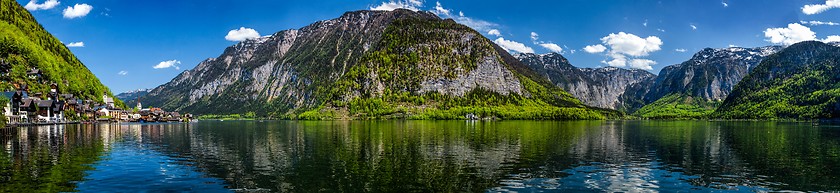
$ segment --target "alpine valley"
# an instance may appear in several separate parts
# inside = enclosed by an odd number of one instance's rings
[[[833,46],[820,42],[805,42],[787,47],[771,46],[752,48],[731,47],[702,49],[685,62],[665,67],[658,75],[642,70],[611,67],[591,68],[577,68],[559,53],[538,54],[520,53],[513,56],[474,30],[449,19],[442,19],[430,12],[397,9],[393,11],[363,11],[347,12],[339,18],[317,22],[306,27],[281,31],[271,35],[243,41],[226,49],[220,56],[203,61],[193,69],[185,71],[169,82],[149,91],[126,98],[132,104],[139,100],[148,105],[199,114],[225,115],[246,113],[263,117],[295,119],[354,119],[385,118],[435,119],[491,118],[510,119],[593,119],[637,117],[647,119],[763,118],[834,118],[840,107],[833,93],[839,86],[834,84],[833,59],[838,58]],[[752,93],[765,94],[772,88],[782,102],[790,98],[797,107],[796,113],[771,109],[759,116],[748,116],[742,113],[748,110],[783,104],[777,101],[758,102]],[[791,91],[804,91],[811,93],[812,98],[802,99]],[[807,76],[824,82],[806,84],[802,83]],[[745,101],[757,101],[747,106]]]

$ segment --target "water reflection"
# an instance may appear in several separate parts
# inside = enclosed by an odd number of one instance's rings
[[[103,145],[97,129],[79,129],[74,126],[57,125],[32,128],[23,128],[1,129],[0,140],[4,147],[0,154],[0,192],[60,192],[73,191],[75,187],[74,182],[83,180],[84,172],[91,169],[90,165],[97,161],[104,152]]]
[[[840,128],[813,127],[809,124],[765,122],[644,121],[595,121],[561,122],[508,121],[498,122],[422,121],[294,122],[204,121],[196,124],[108,125],[57,126],[4,130],[2,142],[5,147],[0,160],[0,190],[89,191],[95,192],[140,189],[154,191],[192,191],[197,192],[236,191],[309,192],[405,192],[598,191],[654,192],[731,190],[736,191],[764,191],[787,190],[815,191],[840,189]]]

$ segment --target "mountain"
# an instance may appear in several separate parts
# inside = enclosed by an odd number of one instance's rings
[[[714,113],[713,117],[732,119],[767,119],[784,118],[801,119],[834,118],[840,117],[840,68],[840,47],[830,45],[816,41],[807,41],[792,45],[762,61],[754,70],[737,85],[730,95]]]
[[[663,68],[648,90],[640,90],[634,95],[643,97],[641,99],[646,105],[633,114],[645,118],[700,118],[714,111],[719,105],[732,91],[733,87],[766,57],[781,50],[781,46],[766,46],[768,47],[748,48],[733,47],[716,49],[706,48],[697,53],[690,59],[682,63]]]
[[[431,13],[400,9],[392,11],[360,11],[348,12],[335,19],[320,21],[299,29],[284,30],[268,36],[241,42],[228,48],[218,57],[205,60],[192,69],[181,73],[171,81],[151,90],[143,99],[144,104],[180,111],[201,114],[255,113],[264,116],[283,118],[319,119],[370,118],[427,118],[442,119],[463,118],[468,115],[514,119],[536,118],[543,119],[582,119],[603,118],[602,111],[590,109],[563,90],[556,87],[479,33],[450,19],[444,20]]]
[[[115,97],[121,100],[126,101],[135,101],[136,104],[137,99],[144,96],[148,94],[151,89],[137,89],[139,90],[126,91],[128,92],[121,93],[116,95]],[[131,105],[131,103],[128,104]]]
[[[646,88],[657,76],[644,70],[632,69],[627,69],[611,67],[597,68],[578,68],[571,65],[568,60],[558,53],[538,54],[525,53],[516,55],[517,59],[538,73],[548,78],[554,84],[562,88],[581,100],[585,104],[590,106],[610,109],[625,110],[629,109],[635,97],[624,97],[626,92],[641,88]]]
[[[15,1],[11,0],[0,0],[0,89],[7,90],[15,90],[25,84],[31,93],[49,93],[51,84],[56,84],[59,93],[73,94],[77,97],[83,99],[89,99],[102,102],[104,94],[112,96],[110,92],[85,65],[81,63],[67,47],[43,28],[28,11]],[[117,100],[118,105],[122,106],[121,101]]]

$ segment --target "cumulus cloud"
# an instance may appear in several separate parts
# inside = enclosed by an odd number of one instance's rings
[[[831,22],[817,21],[800,21],[801,24],[809,25],[813,26],[824,25],[835,26],[840,25],[840,23]]]
[[[684,49],[675,49],[676,52],[685,52],[688,50]]]
[[[384,2],[378,6],[374,6],[370,7],[370,10],[374,10],[391,11],[393,10],[403,8],[401,9],[406,9],[414,11],[418,11],[419,7],[423,7],[423,2],[419,0],[408,0],[406,1],[394,1]]]
[[[123,76],[128,74],[128,72],[124,70],[123,71],[119,71],[118,74],[119,75],[123,75]]]
[[[243,41],[249,39],[259,38],[260,34],[255,30],[250,28],[241,27],[238,29],[234,29],[229,31],[227,35],[225,37],[226,40],[231,41]]]
[[[809,15],[818,14],[831,9],[836,8],[840,8],[840,0],[827,0],[826,3],[822,4],[811,4],[803,6],[801,9],[804,14]]]
[[[612,60],[608,61],[602,61],[602,63],[606,64],[613,67],[625,67],[627,62],[626,56],[618,54],[612,53],[608,54],[607,55],[612,58]]]
[[[60,4],[60,2],[56,0],[48,0],[43,3],[39,4],[38,4],[36,0],[31,0],[31,1],[27,3],[24,7],[26,9],[31,11],[42,10],[46,10],[51,9],[55,7]]]
[[[63,17],[69,19],[78,18],[86,16],[93,8],[93,7],[87,4],[75,4],[75,5],[71,7],[69,6],[63,10]]]
[[[498,37],[502,36],[499,30],[495,29],[492,29],[487,32],[489,35],[493,35]]]
[[[442,6],[440,2],[436,2],[436,5],[434,10],[432,10],[435,14],[442,15],[450,15],[451,10],[447,9],[443,7]]]
[[[812,40],[816,40],[816,33],[809,28],[805,26],[801,25],[797,23],[791,23],[785,28],[769,28],[764,31],[764,35],[768,38],[766,41],[776,44],[790,45],[796,43],[803,41]]]
[[[177,60],[170,60],[166,61],[163,61],[152,67],[155,69],[161,69],[173,67],[177,70],[180,69],[177,65],[181,64],[181,62]]]
[[[437,15],[442,18],[450,18],[454,20],[458,23],[468,26],[478,31],[489,31],[494,29],[499,26],[498,24],[478,19],[472,18],[465,16],[463,12],[459,11],[457,16],[451,15],[449,14],[455,11],[451,9],[447,9],[442,6],[438,1],[435,8],[429,11]],[[422,2],[414,0],[420,4],[416,7],[422,6]],[[445,11],[439,11],[441,10],[447,10]]]
[[[465,25],[477,30],[482,31],[487,31],[492,28],[497,27],[500,25],[494,23],[482,20],[472,18],[468,17],[461,16],[452,18],[453,19],[457,22],[461,24]]]
[[[827,38],[822,41],[828,43],[831,42],[840,42],[840,36],[836,35],[831,35],[833,36],[828,36]]]
[[[643,38],[633,34],[622,32],[617,33],[612,33],[605,37],[601,38],[602,44],[586,46],[583,50],[589,53],[599,53],[607,51],[606,56],[611,59],[602,61],[602,63],[615,67],[624,67],[629,65],[630,68],[642,69],[647,70],[652,70],[652,65],[658,64],[655,61],[647,59],[642,59],[637,57],[647,56],[651,53],[661,50],[662,40],[656,36],[650,36]]]
[[[500,37],[497,39],[493,41],[508,52],[512,51],[522,53],[534,53],[533,49],[521,43],[509,40],[505,40],[504,38]]]
[[[690,24],[690,26],[692,29],[693,30],[697,30],[697,26],[693,24]]]
[[[645,38],[642,38],[633,34],[619,32],[618,34],[612,33],[605,37],[601,39],[603,44],[609,46],[612,52],[633,56],[647,56],[651,52],[657,51],[661,49],[660,47],[663,43],[661,39],[656,36],[649,36]]]
[[[72,42],[65,45],[68,47],[83,47],[85,46],[84,42]]]
[[[729,5],[729,4],[725,2],[721,2],[721,3],[723,6],[724,7],[728,7]]]
[[[531,37],[532,41],[535,41],[539,39],[539,34],[538,34],[535,32],[531,32],[530,35],[530,39]]]
[[[544,48],[549,50],[553,52],[560,53],[564,52],[563,51],[563,48],[556,44],[552,43],[540,43],[539,45]]]
[[[658,64],[655,61],[646,59],[634,59],[629,62],[631,68],[641,69],[646,70],[653,70],[652,65]]]
[[[604,52],[607,48],[604,46],[600,44],[596,44],[598,45],[590,45],[583,48],[584,51],[588,53],[599,53]]]

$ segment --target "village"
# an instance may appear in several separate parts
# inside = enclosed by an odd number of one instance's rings
[[[160,108],[145,108],[138,102],[135,108],[131,109],[124,109],[115,105],[114,99],[103,92],[101,103],[96,101],[79,99],[72,94],[59,94],[56,83],[50,84],[50,93],[29,93],[27,85],[22,85],[15,91],[9,91],[3,92],[0,96],[8,99],[2,112],[5,117],[7,125],[31,125],[54,124],[77,123],[114,122],[187,122],[192,119],[192,115],[188,114],[182,115],[177,112],[167,112]]]

